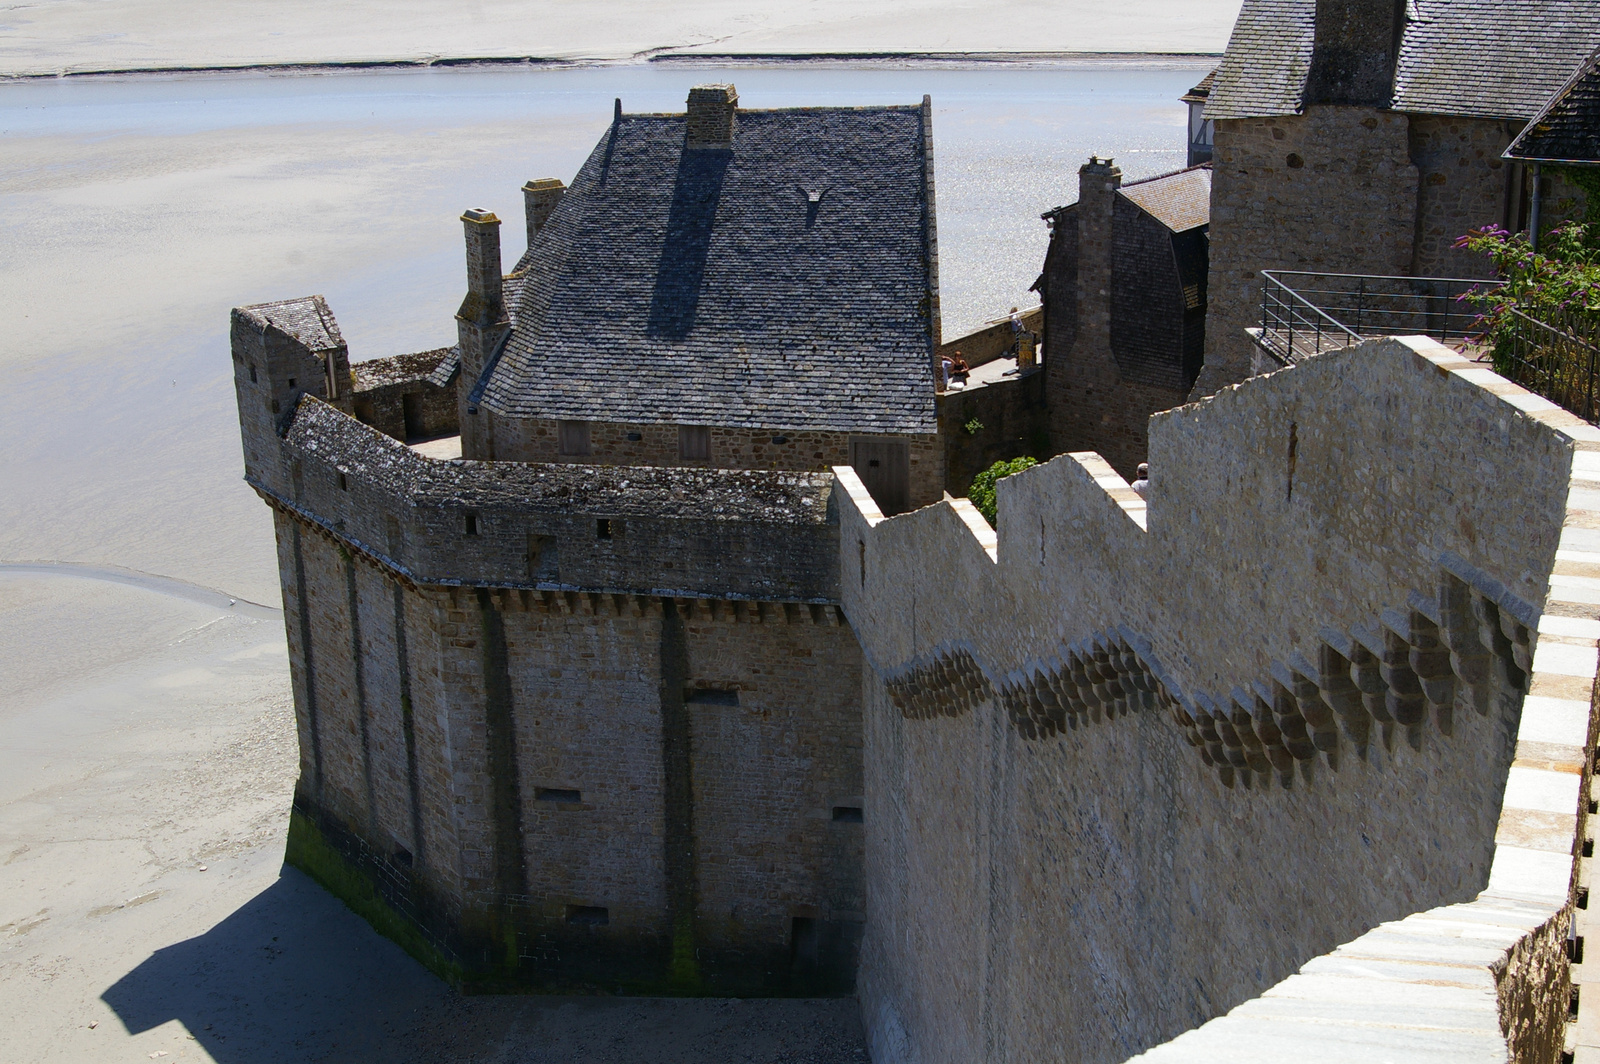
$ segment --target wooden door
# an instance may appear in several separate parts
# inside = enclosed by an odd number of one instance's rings
[[[899,440],[863,438],[851,440],[851,464],[882,512],[888,517],[909,510],[909,444]]]

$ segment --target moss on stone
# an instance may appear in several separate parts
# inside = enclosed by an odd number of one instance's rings
[[[369,877],[333,847],[310,818],[296,809],[291,815],[284,863],[302,871],[371,925],[378,933],[394,942],[430,971],[454,987],[460,988],[463,982],[462,967],[425,938],[413,922],[387,904]]]

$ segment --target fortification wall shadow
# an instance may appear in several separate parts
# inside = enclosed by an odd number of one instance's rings
[[[274,884],[206,933],[159,950],[100,995],[132,1034],[178,1019],[219,1063],[254,1064],[323,1058],[350,1061],[410,1059],[406,1043],[423,1016],[448,1003],[447,987],[300,872],[287,866]]]
[[[734,1060],[765,1064],[857,1064],[868,1059],[854,999],[674,999],[495,995],[461,997],[300,871],[286,866],[275,883],[207,932],[157,951],[100,995],[134,1034],[178,1019],[218,1064],[290,1064],[302,1061],[336,1061],[340,1064],[495,1061],[501,1064],[718,1064]]]

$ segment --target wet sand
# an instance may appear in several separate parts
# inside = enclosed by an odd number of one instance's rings
[[[0,12],[0,74],[48,74],[77,71],[342,62],[373,62],[461,57],[538,57],[567,60],[621,60],[675,53],[1221,52],[1240,0],[1134,0],[1112,5],[1084,0],[996,0],[984,4],[963,0],[820,0],[802,5],[698,0],[671,5],[625,0],[599,5],[537,0],[476,0],[469,4],[447,4],[432,0],[355,0],[338,3],[232,0],[52,0],[48,3],[12,5]]]

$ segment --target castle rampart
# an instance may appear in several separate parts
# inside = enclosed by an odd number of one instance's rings
[[[961,500],[882,520],[848,470],[839,470],[842,598],[864,653],[868,929],[859,984],[876,1059],[888,1061],[1121,1060],[1240,1007],[1173,1048],[1173,1059],[1219,1059],[1243,1048],[1283,1057],[1326,1037],[1379,1058],[1392,1045],[1497,1059],[1551,1059],[1567,1012],[1565,954],[1596,654],[1594,608],[1564,589],[1591,555],[1587,484],[1600,432],[1427,340],[1371,343],[1268,376],[1152,419],[1149,506],[1096,455],[1069,455],[1001,482],[998,536]],[[1390,1027],[1363,1027],[1347,999],[1389,1009]],[[1306,1005],[1241,1005],[1288,978],[1279,991]],[[1428,976],[1449,968],[1454,991],[1431,990]],[[1416,1018],[1435,1003],[1447,1007],[1437,1023]],[[1343,981],[1291,989],[1312,975]]]
[[[249,481],[274,509],[302,759],[288,856],[438,971],[471,986],[762,994],[835,992],[850,988],[864,915],[861,888],[859,650],[837,607],[837,526],[828,474],[431,460],[323,399],[335,386],[304,371],[327,357],[307,348],[307,313],[326,308],[305,299],[235,312],[234,357]],[[421,377],[399,366],[393,386],[412,390]],[[344,390],[343,403],[359,406],[371,393]],[[292,389],[273,375],[285,366],[298,375]]]

